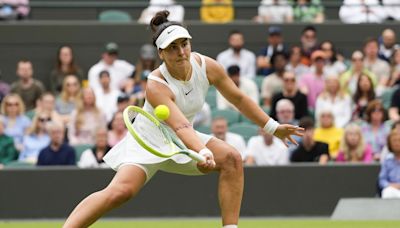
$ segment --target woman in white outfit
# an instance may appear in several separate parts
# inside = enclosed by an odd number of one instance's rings
[[[223,67],[214,60],[199,54],[191,52],[190,34],[180,23],[167,21],[169,11],[161,11],[154,16],[150,24],[154,32],[153,43],[157,47],[159,56],[164,63],[150,74],[146,90],[145,110],[152,113],[153,108],[161,104],[168,105],[171,115],[165,122],[171,132],[175,133],[187,147],[202,154],[206,159],[206,163],[197,163],[184,155],[176,155],[169,159],[159,158],[141,148],[129,134],[119,143],[111,149],[104,159],[107,164],[117,171],[115,177],[106,188],[90,195],[77,206],[66,221],[63,227],[86,227],[93,223],[106,212],[120,205],[136,195],[149,179],[159,170],[187,175],[200,175],[213,171],[219,172],[219,199],[222,216],[222,221],[225,228],[237,228],[243,189],[243,169],[241,156],[235,149],[224,142],[213,137],[195,131],[191,125],[195,114],[201,110],[209,86],[214,85],[223,96],[234,105],[246,116],[260,126],[267,132],[281,138],[284,142],[288,140],[294,142],[291,135],[301,135],[300,128],[290,125],[281,125],[266,115],[260,107],[240,91],[226,74]],[[151,125],[146,123],[146,119],[138,117],[133,124],[144,134],[152,134]]]

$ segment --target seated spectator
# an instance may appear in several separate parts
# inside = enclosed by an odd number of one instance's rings
[[[387,142],[387,137],[390,131],[390,125],[386,122],[387,118],[386,111],[382,104],[379,100],[372,100],[368,105],[365,114],[365,121],[361,125],[362,132],[366,143],[370,145],[372,149],[373,155],[375,160],[379,161],[381,152],[386,144]]]
[[[392,87],[400,84],[400,48],[399,48],[394,51],[391,61],[391,76],[388,83],[388,87]]]
[[[270,106],[271,101],[273,94],[277,93],[282,91],[283,85],[283,79],[282,79],[285,72],[285,68],[287,63],[287,57],[285,53],[281,52],[276,52],[271,58],[271,63],[273,67],[273,69],[272,67],[274,73],[272,73],[268,75],[263,79],[261,87],[261,95],[263,99],[264,106]]]
[[[281,28],[276,26],[271,26],[268,28],[268,32],[267,45],[261,49],[257,57],[257,75],[261,76],[259,75],[265,76],[270,74],[273,73],[273,68],[271,64],[271,59],[274,54],[277,53],[281,52],[287,54],[287,48],[285,44],[283,42],[283,38]]]
[[[322,165],[327,163],[329,159],[329,149],[328,144],[314,140],[313,135],[314,137],[314,121],[309,117],[303,117],[300,121],[299,126],[305,129],[304,134],[302,138],[302,142],[300,144],[292,153],[290,158],[291,162],[317,162]]]
[[[307,25],[309,26],[304,27],[302,31],[300,40],[301,42],[301,55],[302,53],[301,61],[304,65],[309,66],[311,65],[311,55],[314,51],[318,50],[318,44],[317,31],[315,27],[311,25]]]
[[[270,115],[272,118],[276,118],[276,108],[277,102],[283,99],[287,99],[291,101],[294,105],[295,117],[298,120],[307,115],[308,115],[308,110],[307,97],[299,91],[296,82],[296,78],[293,72],[285,72],[283,76],[283,91],[277,93],[272,97],[272,101],[271,106]]]
[[[57,96],[56,101],[55,108],[56,110],[60,115],[62,119],[64,124],[68,124],[70,117],[70,115],[72,112],[78,105],[81,101],[81,89],[80,84],[77,77],[74,75],[69,75],[64,79],[61,93]]]
[[[248,78],[243,77],[241,74],[241,70],[238,65],[235,65],[228,67],[227,72],[229,76],[237,87],[245,94],[249,96],[252,100],[258,104],[259,102],[259,95],[257,86],[254,81]],[[216,95],[217,103],[217,108],[220,109],[236,109],[234,105],[230,103],[217,91],[217,97]]]
[[[309,66],[306,65],[301,62],[302,54],[301,48],[298,46],[292,46],[289,55],[289,61],[286,66],[286,71],[292,71],[295,75],[297,80],[300,80],[303,75],[310,72],[310,70]]]
[[[106,117],[104,113],[96,106],[96,98],[94,93],[91,88],[85,88],[82,92],[82,100],[77,107],[71,114],[71,118],[68,127],[68,136],[69,142],[72,146],[86,144],[93,145],[95,142],[95,133],[96,129],[102,127],[106,127]]]
[[[202,22],[209,23],[226,23],[231,22],[234,18],[234,8],[232,2],[232,0],[202,0],[202,4],[200,10],[200,17]]]
[[[314,135],[314,140],[326,143],[329,145],[329,152],[331,159],[336,159],[339,150],[341,139],[342,141],[343,133],[343,129],[335,126],[335,117],[333,113],[330,109],[320,110],[319,114],[318,118],[317,118],[319,122],[318,126],[315,130]]]
[[[82,69],[76,64],[73,52],[72,47],[67,45],[63,45],[58,49],[57,54],[57,58],[55,68],[51,71],[49,76],[50,88],[51,92],[55,94],[59,94],[62,89],[62,84],[67,75],[76,75],[80,83],[84,80],[84,73]]]
[[[42,149],[48,146],[50,142],[50,138],[47,132],[47,123],[52,120],[48,114],[44,112],[38,112],[34,118],[31,126],[28,130],[27,134],[23,138],[22,149],[19,155],[18,160],[24,162],[36,164],[38,159],[39,153]]]
[[[10,93],[10,85],[6,82],[1,79],[2,77],[2,73],[0,69],[0,103],[6,95]]]
[[[400,161],[400,132],[395,130],[389,134],[388,139],[388,149],[392,152],[394,156],[384,161],[381,168],[379,175],[379,185],[382,189],[382,198],[386,199],[391,198],[400,198]]]
[[[293,9],[289,2],[286,0],[262,0],[258,8],[258,15],[253,20],[259,23],[271,23],[269,24],[278,23],[289,23],[293,22]]]
[[[327,75],[340,75],[346,71],[347,67],[344,63],[344,62],[338,59],[338,54],[334,45],[331,41],[324,41],[320,44],[320,48],[325,54],[326,60],[326,64],[324,68],[324,74]],[[313,70],[315,69],[310,69]]]
[[[216,59],[227,71],[227,68],[233,65],[239,65],[241,72],[241,76],[252,79],[256,76],[256,57],[254,53],[249,50],[244,48],[245,41],[243,33],[237,30],[235,30],[230,32],[228,40],[229,45],[228,49],[219,53]]]
[[[374,90],[377,85],[377,79],[375,75],[370,71],[366,68],[365,68],[363,63],[364,59],[364,55],[361,51],[357,50],[353,52],[351,60],[351,65],[349,69],[340,76],[340,81],[342,89],[346,90],[352,96],[356,93],[357,83],[361,75],[365,75],[369,77],[373,83],[374,87]]]
[[[40,151],[37,162],[37,166],[60,165],[75,165],[76,162],[75,151],[69,144],[65,143],[64,136],[64,126],[62,123],[54,122],[48,122],[47,130],[51,140],[49,145]]]
[[[124,121],[122,112],[116,112],[114,115],[110,125],[111,125],[111,128],[108,133],[108,146],[109,144],[112,148],[114,146],[124,138],[127,132]]]
[[[325,80],[325,88],[323,92],[319,95],[316,102],[315,111],[316,118],[318,118],[320,114],[321,110],[330,109],[335,117],[335,126],[341,128],[342,128],[350,121],[352,112],[351,109],[352,105],[352,101],[349,95],[341,89],[339,80],[337,76],[328,76]]]
[[[289,164],[289,154],[288,149],[282,141],[278,138],[272,135],[266,133],[261,128],[259,131],[259,135],[251,137],[248,144],[246,155],[245,164],[249,165],[266,166],[281,165],[285,165]]]
[[[342,22],[348,24],[371,23],[382,23],[386,19],[387,15],[383,7],[380,5],[379,0],[344,0],[343,4],[340,8],[339,13],[339,17]]]
[[[400,120],[400,113],[399,115],[400,107],[400,87],[396,89],[392,96],[391,103],[389,110],[389,119],[394,122]]]
[[[323,91],[325,87],[325,82],[324,78],[328,75],[324,75],[325,59],[326,61],[325,53],[319,50],[313,52],[311,59],[313,63],[312,67],[315,67],[315,71],[309,73],[302,76],[299,82],[299,87],[300,91],[307,96],[308,104],[308,108],[314,110],[315,108],[317,98]]]
[[[381,39],[379,41],[379,53],[378,51],[379,58],[389,63],[391,63],[390,62],[395,51],[395,50],[400,48],[400,46],[396,41],[396,34],[392,29],[388,28],[384,29],[381,35]],[[400,10],[400,6],[399,4],[399,8]],[[400,20],[400,15],[399,18]]]
[[[209,105],[205,102],[200,112],[197,112],[193,120],[193,127],[195,128],[199,126],[209,126],[211,123],[212,116],[211,113],[211,109]]]
[[[30,127],[31,123],[30,119],[24,115],[25,111],[25,107],[20,95],[11,93],[4,98],[1,105],[1,112],[4,116],[4,123],[5,131],[4,129],[5,134],[13,138],[16,147],[19,152],[22,148],[22,143],[24,135],[29,127]]]
[[[45,91],[43,84],[39,81],[33,78],[33,66],[31,61],[25,59],[18,61],[17,66],[17,75],[20,79],[11,84],[11,92],[16,93],[21,97],[24,103],[26,110],[28,111],[35,108],[36,102]]]
[[[160,11],[166,10],[170,12],[169,17],[168,15],[168,20],[171,21],[183,22],[184,21],[184,17],[185,11],[183,6],[178,4],[173,0],[150,0],[149,5],[148,7],[143,10],[138,20],[138,23],[148,25],[155,14]]]
[[[106,154],[111,148],[108,144],[107,133],[107,129],[105,128],[100,128],[96,130],[96,142],[93,148],[85,150],[82,154],[80,159],[77,163],[78,167],[83,168],[108,168],[109,166],[104,163],[103,158]]]
[[[386,144],[382,150],[380,154],[381,154],[380,159],[379,159],[381,164],[383,164],[387,159],[392,158],[394,157],[393,153],[390,152],[388,148],[388,143],[386,143]],[[397,121],[393,123],[391,127],[391,132],[395,130],[396,131],[400,132],[400,121]]]
[[[99,75],[100,85],[101,83],[101,87],[99,90],[93,91],[95,92],[96,102],[97,107],[103,111],[106,116],[107,123],[111,121],[112,117],[117,110],[117,99],[121,92],[119,90],[111,88],[110,84],[111,80],[110,75],[108,71],[102,71]]]
[[[311,23],[323,23],[325,19],[324,11],[324,7],[322,5],[320,0],[294,0],[293,12],[294,16],[294,21],[298,22]]]
[[[388,19],[391,20],[400,21],[400,5],[398,1],[399,0],[382,0],[383,7],[384,7],[387,14]]]
[[[228,124],[225,118],[223,117],[216,117],[212,120],[211,129],[212,135],[218,139],[224,141],[228,144],[230,145],[238,151],[242,156],[242,158],[244,158],[246,150],[246,144],[244,139],[241,135],[234,133],[228,131]]]
[[[371,163],[373,160],[373,155],[371,146],[365,142],[361,129],[358,125],[354,124],[350,124],[346,126],[338,155],[336,159],[337,162],[363,163]]]
[[[15,147],[13,140],[13,138],[5,134],[5,124],[4,120],[1,116],[0,119],[0,166],[0,170],[6,165],[10,162],[17,159],[18,155],[18,152]]]
[[[25,19],[28,17],[30,10],[29,4],[29,0],[1,0],[0,3],[0,20],[18,20]]]
[[[126,94],[122,93],[117,99],[117,112],[123,112],[127,106],[128,107],[132,103],[129,96]]]
[[[50,116],[50,118],[54,121],[62,121],[62,118],[55,109],[56,104],[55,102],[55,98],[53,94],[49,92],[46,92],[42,94],[42,95],[38,100],[36,106],[36,108],[26,113],[26,117],[27,115],[31,120],[36,114],[37,113],[41,113],[43,112]]]
[[[276,105],[276,117],[279,123],[282,124],[289,124],[296,125],[298,124],[298,120],[295,119],[295,107],[293,103],[290,100],[286,99],[282,99],[278,101]]]
[[[362,74],[359,78],[357,84],[357,88],[355,93],[353,97],[353,106],[352,121],[356,121],[360,120],[364,118],[365,111],[367,107],[368,103],[375,99],[375,93],[373,85],[371,78],[366,75]]]

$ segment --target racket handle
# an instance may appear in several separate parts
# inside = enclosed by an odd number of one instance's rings
[[[193,151],[189,151],[188,156],[192,158],[194,160],[202,163],[206,162],[206,160],[204,156],[199,154],[199,153]]]

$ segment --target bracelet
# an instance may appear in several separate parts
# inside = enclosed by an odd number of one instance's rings
[[[199,154],[203,156],[208,155],[214,156],[213,155],[213,154],[208,148],[204,148],[200,150],[199,153]]]
[[[269,118],[268,122],[265,125],[263,129],[266,133],[271,134],[273,135],[280,124],[272,118]]]

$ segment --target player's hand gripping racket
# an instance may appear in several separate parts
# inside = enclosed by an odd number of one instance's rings
[[[136,106],[129,106],[123,111],[123,116],[125,124],[129,132],[139,144],[145,149],[155,155],[164,158],[168,158],[174,155],[179,154],[184,154],[195,160],[199,162],[204,162],[206,161],[205,157],[196,152],[189,149],[178,140],[175,135],[172,135],[165,126],[162,125],[159,120],[141,108]],[[158,129],[155,131],[151,131],[151,133],[147,133],[143,132],[147,129],[139,129],[134,126],[133,122],[138,115],[144,117],[149,120],[148,122],[155,125],[149,128],[154,129]]]

